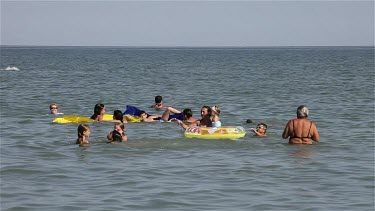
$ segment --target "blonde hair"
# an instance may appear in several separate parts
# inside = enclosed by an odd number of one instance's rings
[[[216,112],[219,116],[221,111],[221,110],[219,106],[213,106],[212,109],[212,111]]]

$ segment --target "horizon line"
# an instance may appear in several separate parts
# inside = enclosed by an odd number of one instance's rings
[[[308,48],[317,47],[375,47],[375,45],[310,45],[312,46],[306,45],[307,46],[301,45],[293,45],[287,46],[289,45],[271,46],[145,46],[139,45],[141,46],[109,45],[0,45],[0,47],[67,47],[65,48],[74,47],[84,47],[91,48],[89,47],[104,48],[276,48],[274,47],[281,48],[299,48],[310,47]]]

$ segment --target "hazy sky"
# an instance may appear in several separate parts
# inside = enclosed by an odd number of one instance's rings
[[[368,1],[302,1],[206,1],[110,1],[106,0],[96,1],[7,1],[1,0],[1,45],[47,45],[70,46],[358,46],[374,46],[374,0]]]

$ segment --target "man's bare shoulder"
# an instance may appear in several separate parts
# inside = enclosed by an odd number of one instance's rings
[[[151,106],[150,107],[150,108],[161,109],[168,108],[168,106],[160,105],[153,105]]]
[[[186,122],[191,123],[196,123],[194,122],[198,121],[198,119],[191,117],[187,120],[186,121]]]

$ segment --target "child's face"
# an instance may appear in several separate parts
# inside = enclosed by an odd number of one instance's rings
[[[86,137],[89,137],[91,132],[89,128],[88,130],[87,130],[82,134]]]
[[[257,127],[257,131],[261,133],[265,133],[266,131],[265,127],[262,125],[261,125]]]
[[[119,125],[115,125],[115,130],[120,133],[124,131],[122,129]]]

